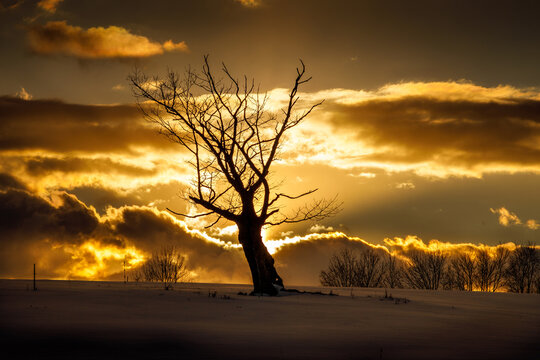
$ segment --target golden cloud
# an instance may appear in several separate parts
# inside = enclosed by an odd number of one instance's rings
[[[490,208],[490,211],[494,214],[500,215],[498,219],[500,225],[507,227],[513,225],[521,225],[533,230],[540,228],[540,224],[536,220],[532,219],[527,220],[524,224],[519,217],[514,213],[503,207],[496,209]]]
[[[511,212],[505,208],[501,207],[502,208],[496,209],[491,208],[490,211],[495,214],[499,214],[499,223],[504,226],[515,225],[519,225],[523,223],[521,221],[516,214]]]
[[[163,43],[151,41],[147,37],[130,33],[127,29],[115,26],[103,27],[93,27],[86,30],[80,27],[68,25],[65,21],[53,21],[43,25],[36,25],[29,28],[28,37],[31,49],[37,53],[46,55],[61,54],[86,59],[109,58],[137,58],[153,56],[173,51],[188,51],[188,47],[185,42],[174,43],[171,39]]]
[[[536,230],[540,228],[540,226],[539,222],[533,219],[530,219],[526,221],[526,225],[529,229],[534,230]]]
[[[262,5],[262,0],[235,0],[238,2],[242,5],[246,7],[250,7],[253,8]]]
[[[42,0],[38,2],[37,6],[42,9],[50,13],[55,13],[59,3],[63,1],[64,0]]]
[[[34,97],[29,93],[28,93],[24,87],[21,87],[21,90],[15,94],[15,96],[23,100],[30,100]]]

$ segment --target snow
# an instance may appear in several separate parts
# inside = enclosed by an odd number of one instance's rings
[[[2,318],[0,340],[3,351],[9,358],[92,359],[166,359],[173,358],[196,359],[441,359],[534,359],[540,354],[540,294],[524,294],[407,290],[401,289],[387,289],[389,297],[411,300],[407,302],[384,299],[385,289],[336,289],[298,286],[299,290],[333,292],[341,296],[288,293],[280,297],[238,296],[239,292],[250,293],[250,285],[198,284],[179,284],[171,291],[165,291],[157,284],[108,282],[38,281],[38,291],[32,291],[32,282],[23,280],[0,280],[0,306]],[[208,296],[215,291],[216,297]]]

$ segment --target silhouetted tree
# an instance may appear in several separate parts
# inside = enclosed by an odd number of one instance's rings
[[[494,271],[494,265],[492,261],[489,253],[487,249],[481,249],[477,251],[477,283],[479,290],[484,291],[489,291],[490,289],[491,278],[492,278]]]
[[[362,287],[378,287],[382,283],[384,272],[382,257],[371,247],[367,247],[360,252],[355,269],[355,286]]]
[[[358,254],[348,249],[344,249],[332,256],[329,262],[328,269],[320,272],[320,281],[323,286],[348,287],[379,287],[383,282],[385,273],[384,264],[381,255],[371,247],[367,247],[358,253]]]
[[[136,71],[130,78],[135,95],[141,99],[140,107],[148,119],[159,127],[160,131],[171,140],[179,144],[191,154],[190,164],[194,170],[193,187],[186,197],[190,201],[206,210],[196,215],[183,214],[169,210],[176,215],[193,218],[214,215],[212,226],[222,219],[235,223],[239,231],[238,238],[250,267],[255,293],[277,294],[283,283],[274,266],[274,260],[263,243],[261,233],[263,226],[322,219],[337,212],[339,207],[335,200],[320,200],[298,209],[290,215],[281,214],[280,201],[285,199],[294,200],[313,193],[316,189],[297,195],[279,193],[269,180],[271,166],[279,155],[280,147],[288,131],[300,124],[320,103],[307,106],[303,112],[294,111],[299,103],[298,89],[312,78],[305,78],[305,66],[296,69],[296,76],[286,104],[279,114],[266,112],[267,96],[259,94],[253,80],[235,78],[223,63],[222,71],[223,79],[218,79],[212,71],[206,56],[202,70],[198,72],[189,69],[182,78],[174,72],[169,72],[165,79],[151,79]]]
[[[164,286],[165,290],[171,289],[173,285],[182,280],[186,279],[189,273],[185,265],[185,258],[181,255],[179,253],[174,246],[165,246],[153,254],[142,266],[141,271],[144,275],[145,281],[154,281],[161,282]]]
[[[540,271],[536,271],[536,275],[534,279],[533,278],[534,291],[539,294],[540,294]]]
[[[505,275],[510,252],[507,248],[501,247],[497,247],[493,261],[494,272],[491,284],[491,291],[495,292],[504,286],[504,279]]]
[[[384,265],[384,285],[391,288],[402,287],[403,272],[403,268],[400,261],[398,260],[396,256],[389,253],[386,258],[386,261]]]
[[[506,284],[510,292],[529,293],[534,290],[534,283],[533,283],[538,275],[540,265],[539,260],[538,252],[534,245],[530,244],[531,245],[517,247],[511,254],[509,260],[508,267],[506,271]]]
[[[356,270],[358,259],[350,249],[345,249],[333,255],[330,259],[327,271],[321,271],[320,276],[320,281],[323,286],[342,287],[349,287],[356,286]]]
[[[503,279],[506,265],[509,254],[509,250],[502,247],[498,247],[493,255],[486,249],[481,249],[477,250],[476,261],[476,284],[479,290],[484,291],[497,291],[503,284]]]
[[[144,279],[144,274],[141,267],[137,267],[137,268],[130,270],[130,273],[133,280],[137,283],[143,279]]]
[[[454,288],[460,290],[465,290],[472,291],[474,287],[476,271],[476,260],[471,252],[462,252],[451,257],[447,273],[446,286],[448,288]]]
[[[447,256],[441,252],[433,252],[413,251],[408,254],[410,264],[404,273],[404,276],[406,281],[410,287],[420,289],[438,289],[440,285],[444,272]]]

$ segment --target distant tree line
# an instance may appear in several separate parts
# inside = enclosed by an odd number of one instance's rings
[[[533,244],[519,246],[513,251],[503,247],[497,247],[493,251],[483,248],[458,252],[427,251],[415,250],[407,252],[401,258],[384,251],[369,247],[357,252],[345,249],[333,255],[329,262],[328,268],[320,272],[320,281],[323,286],[342,287],[376,287],[430,289],[453,289],[467,291],[477,290],[494,292],[503,290],[521,293],[540,293],[540,252]]]

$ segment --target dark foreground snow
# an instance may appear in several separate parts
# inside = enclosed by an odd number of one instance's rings
[[[387,290],[395,298],[405,298],[411,301],[406,303],[383,299],[385,289],[342,289],[336,292],[342,296],[326,296],[307,294],[290,294],[279,298],[238,296],[238,291],[249,292],[251,287],[242,285],[190,284],[176,286],[173,291],[164,291],[155,284],[102,282],[38,281],[38,292],[31,291],[31,281],[0,280],[1,331],[0,336],[2,358],[9,359],[323,359],[540,359],[540,296],[523,294],[404,290]],[[301,288],[305,290],[330,291],[322,288]]]

